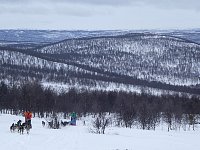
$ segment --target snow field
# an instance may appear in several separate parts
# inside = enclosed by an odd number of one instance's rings
[[[161,129],[155,131],[151,130],[131,129],[126,128],[112,127],[106,128],[106,135],[90,133],[89,130],[91,127],[88,122],[91,119],[83,118],[77,121],[77,126],[71,126],[61,127],[61,129],[49,129],[46,127],[42,127],[42,119],[36,117],[32,119],[32,123],[33,127],[31,130],[29,135],[25,133],[26,134],[21,135],[17,132],[11,133],[9,129],[10,125],[14,122],[16,122],[20,119],[24,121],[24,118],[21,116],[17,116],[5,114],[0,114],[0,149],[3,150],[53,150],[189,150],[187,149],[195,150],[199,150],[200,146],[200,131],[173,131],[167,132],[167,130],[159,130]],[[83,119],[86,119],[86,126],[83,125]]]

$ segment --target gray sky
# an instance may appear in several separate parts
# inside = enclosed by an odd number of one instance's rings
[[[18,28],[27,29],[61,29],[74,30],[85,29],[89,30],[110,29],[169,29],[200,28],[200,0],[0,0],[0,29],[20,29]]]

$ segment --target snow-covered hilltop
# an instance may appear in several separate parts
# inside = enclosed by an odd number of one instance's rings
[[[27,45],[21,46],[16,48],[12,46],[3,46],[0,50],[0,59],[1,79],[16,80],[20,80],[25,78],[28,80],[34,80],[36,79],[45,82],[59,82],[80,85],[86,85],[90,87],[95,87],[100,84],[104,84],[101,86],[110,86],[110,84],[120,84],[146,87],[182,92],[197,93],[200,82],[200,45],[185,39],[162,34],[142,33],[133,33],[123,34],[119,32],[114,33],[110,32],[106,35],[106,31],[98,36],[96,35],[91,37],[92,33],[88,34],[88,37],[84,37],[68,39],[46,45],[42,45],[38,47],[26,48]],[[17,73],[21,76],[16,77]]]
[[[164,82],[169,84],[178,85],[195,85],[200,83],[199,76],[200,78],[200,46],[196,44],[182,40],[182,39],[165,36],[156,35],[152,34],[140,34],[130,34],[121,36],[107,37],[92,38],[72,39],[64,41],[48,46],[38,49],[35,51],[45,54],[51,54],[50,58],[51,57],[55,57],[60,60],[67,62],[71,62],[99,69],[105,72],[110,72],[129,76],[152,81],[157,81]]]

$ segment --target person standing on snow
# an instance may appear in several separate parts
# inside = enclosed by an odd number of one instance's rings
[[[25,122],[28,126],[29,124],[31,128],[32,127],[31,123],[32,113],[28,111],[26,111],[25,113],[24,111]]]
[[[76,126],[76,120],[77,116],[75,112],[74,112],[70,114],[71,118],[70,125],[72,125]]]

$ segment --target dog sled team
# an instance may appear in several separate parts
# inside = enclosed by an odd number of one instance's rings
[[[22,123],[22,120],[17,121],[17,123],[13,123],[10,127],[10,131],[13,132],[17,131],[21,134],[24,134],[25,129],[28,135],[30,131],[30,130],[32,127],[31,123],[32,113],[28,111],[27,111],[25,112],[24,113],[25,121],[26,122]]]
[[[69,125],[76,126],[76,124],[77,114],[74,112],[73,111],[70,115],[71,119],[70,121],[62,121],[61,119],[61,125],[64,126]]]
[[[32,115],[32,113],[28,111],[27,111],[25,113],[24,111],[25,122],[23,123],[22,124],[22,120],[17,121],[17,123],[13,123],[10,127],[10,131],[13,132],[17,131],[21,134],[24,134],[25,129],[28,135],[30,131],[30,130],[32,127],[31,121]],[[74,112],[70,114],[71,120],[69,121],[62,121],[62,119],[60,123],[59,123],[56,117],[55,120],[53,120],[49,122],[47,121],[49,129],[50,128],[56,129],[60,128],[60,124],[61,126],[71,125],[76,126],[76,122],[77,116],[75,112]],[[42,121],[42,126],[44,127],[46,123],[44,122],[46,121]]]
[[[47,122],[47,127],[54,129],[57,129],[61,127],[59,126],[64,126],[62,127],[69,125],[76,126],[76,124],[77,114],[74,112],[70,114],[71,120],[69,121],[62,121],[62,119],[60,123],[56,117],[54,120],[50,121],[42,121],[42,126],[44,127],[46,124]]]

